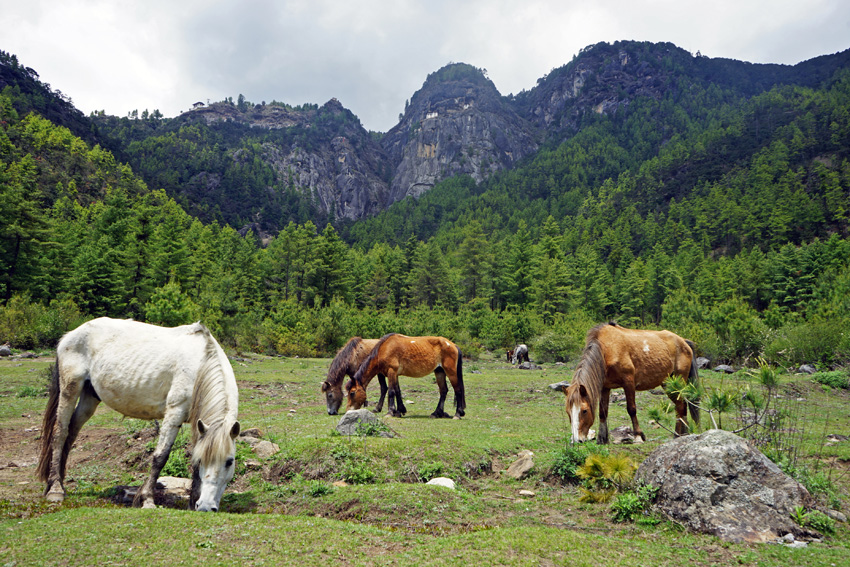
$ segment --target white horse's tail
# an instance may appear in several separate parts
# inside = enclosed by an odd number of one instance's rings
[[[37,470],[37,475],[42,482],[47,482],[49,477],[52,459],[52,445],[57,417],[57,413],[60,390],[59,375],[59,361],[57,352],[57,359],[50,369],[52,375],[49,387],[48,401],[43,418],[42,429],[42,443],[39,463]],[[63,459],[63,469],[66,459]]]

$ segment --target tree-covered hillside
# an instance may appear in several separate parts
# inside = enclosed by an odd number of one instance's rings
[[[575,100],[562,108],[570,118],[533,157],[478,184],[466,175],[447,179],[416,200],[407,198],[369,220],[315,224],[310,205],[257,157],[268,150],[262,138],[302,136],[299,145],[308,145],[317,128],[271,129],[243,137],[245,125],[224,121],[213,128],[196,121],[165,121],[153,116],[99,119],[101,130],[120,143],[115,154],[86,142],[21,103],[22,94],[7,87],[0,98],[0,338],[19,348],[51,345],[63,331],[88,317],[107,315],[170,324],[203,319],[224,342],[239,349],[302,355],[329,354],[352,335],[375,337],[391,331],[450,336],[470,355],[527,341],[538,360],[562,360],[577,355],[589,326],[609,318],[628,326],[667,327],[695,341],[700,352],[717,360],[747,360],[759,355],[781,364],[838,364],[850,358],[850,241],[847,236],[850,192],[850,69],[838,69],[816,84],[779,85],[757,94],[705,76],[669,73],[669,84],[623,98],[629,103],[581,110]],[[225,223],[251,222],[236,209],[221,208],[228,200],[250,201],[277,217],[283,229],[262,245],[250,231],[243,236]],[[311,125],[323,124],[350,145],[350,118],[335,112],[322,117],[319,107],[302,109]],[[197,180],[201,170],[234,177],[235,194]],[[611,78],[632,64],[620,57]],[[277,188],[275,200],[263,200],[269,186]],[[202,207],[205,188],[212,193],[208,209]],[[728,68],[744,74],[746,66],[728,64]],[[768,80],[751,76],[748,86]]]

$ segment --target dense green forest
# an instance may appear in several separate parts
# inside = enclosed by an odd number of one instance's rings
[[[263,203],[284,229],[263,247],[250,231],[243,237],[233,227],[245,221],[228,210],[189,210],[171,195],[196,169],[216,169],[220,154],[201,149],[219,145],[244,151],[240,199],[257,199],[275,179],[251,153],[260,149],[240,141],[238,124],[213,130],[149,115],[118,119],[107,130],[127,143],[110,151],[94,142],[104,136],[96,128],[88,142],[45,116],[26,92],[7,86],[0,95],[0,340],[18,348],[50,347],[66,331],[88,318],[105,315],[172,325],[200,319],[226,344],[238,350],[306,356],[328,355],[352,336],[378,337],[388,332],[443,335],[454,339],[469,356],[526,342],[537,360],[566,360],[579,354],[588,327],[611,318],[627,326],[669,328],[696,342],[700,353],[717,361],[748,361],[760,356],[782,365],[845,363],[850,357],[850,71],[844,68],[817,87],[779,86],[751,97],[683,74],[662,100],[639,97],[613,116],[587,114],[574,134],[550,141],[526,164],[477,184],[467,176],[445,180],[417,200],[406,199],[370,220],[318,225],[310,203],[281,181],[274,199]],[[264,136],[304,135],[282,130]],[[131,153],[139,167],[125,165]],[[179,164],[186,176],[172,176]]]

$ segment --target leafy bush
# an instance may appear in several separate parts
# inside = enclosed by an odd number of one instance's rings
[[[443,464],[439,462],[431,462],[422,464],[417,467],[417,474],[424,482],[428,481],[439,476],[443,473]]]
[[[28,349],[40,346],[53,346],[63,334],[83,323],[86,319],[72,300],[67,298],[54,299],[46,306],[40,303],[31,301],[29,295],[15,295],[4,305],[0,305],[0,336],[16,348]]]
[[[850,388],[850,378],[846,371],[833,371],[829,372],[820,372],[812,375],[812,380],[818,383],[837,389],[846,389]]]
[[[658,488],[647,485],[639,486],[636,491],[625,492],[618,495],[611,506],[612,514],[612,518],[614,522],[633,522],[642,516],[646,515],[658,492]]]
[[[792,511],[791,516],[794,521],[799,525],[803,527],[810,527],[826,535],[831,535],[835,533],[835,521],[831,518],[819,510],[812,510],[807,512],[803,507],[798,506]]]
[[[577,473],[577,469],[584,464],[588,457],[594,454],[605,455],[609,454],[607,446],[590,443],[583,443],[581,444],[566,444],[563,448],[556,451],[553,461],[551,472],[562,479],[569,482],[577,482],[581,480]]]
[[[775,337],[767,346],[765,352],[767,357],[786,366],[797,366],[804,363],[819,363],[825,365],[829,365],[846,356],[843,347],[845,325],[843,321],[835,320],[824,321],[820,320],[790,325],[779,329]]]

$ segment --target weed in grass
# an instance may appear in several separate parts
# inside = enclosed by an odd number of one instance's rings
[[[173,445],[167,461],[161,472],[161,476],[171,476],[183,478],[190,478],[191,476],[189,468],[190,458],[187,454],[187,445],[189,441],[189,433],[182,427],[177,436]]]
[[[417,468],[417,475],[425,482],[439,476],[443,473],[443,464],[438,462],[422,463]]]
[[[45,396],[46,392],[41,388],[30,386],[23,386],[18,392],[17,397],[22,398],[33,398]]]
[[[619,494],[611,505],[612,519],[616,522],[634,522],[638,520],[644,520],[642,525],[655,525],[661,521],[648,515],[649,508],[657,494],[659,488],[646,485],[638,487],[636,491],[630,491]]]
[[[344,480],[351,484],[370,484],[376,482],[377,476],[375,472],[370,467],[368,463],[362,462],[350,462],[345,465],[342,472]]]
[[[802,506],[796,506],[791,514],[791,518],[799,525],[803,527],[810,527],[826,535],[833,535],[835,532],[835,520],[834,520],[819,510],[806,511]]]
[[[326,483],[321,481],[313,480],[308,483],[308,493],[313,497],[320,497],[329,494],[333,491],[333,487]]]
[[[356,429],[356,435],[363,437],[388,437],[392,436],[392,430],[387,425],[380,421],[365,423],[361,422]]]
[[[586,502],[607,502],[618,492],[624,491],[631,482],[637,467],[633,460],[625,455],[612,455],[590,454],[584,464],[576,468],[576,475],[582,482],[580,500]]]

